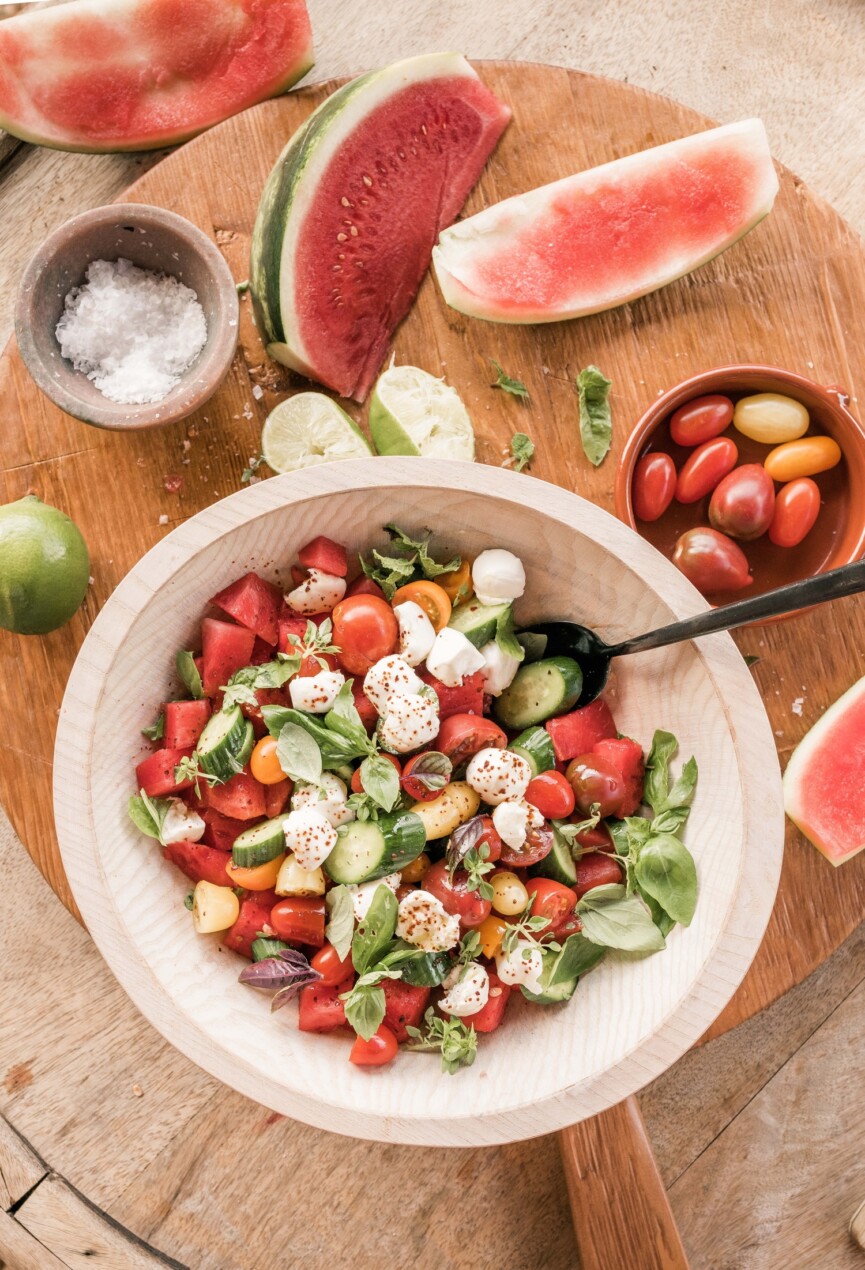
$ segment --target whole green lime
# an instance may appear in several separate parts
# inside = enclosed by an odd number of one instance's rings
[[[69,620],[83,602],[90,575],[90,562],[87,547],[79,530],[72,520],[59,510],[43,502],[33,494],[0,508],[0,627],[21,634],[42,634],[55,630]]]

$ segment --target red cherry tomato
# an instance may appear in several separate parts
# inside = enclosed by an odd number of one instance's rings
[[[382,1066],[392,1061],[398,1051],[398,1042],[393,1032],[382,1024],[368,1041],[357,1035],[349,1056],[349,1061],[357,1066],[366,1067]]]
[[[676,484],[675,495],[677,501],[686,504],[697,502],[711,492],[724,476],[734,468],[738,460],[737,445],[729,438],[719,437],[701,445],[695,449],[680,469]]]
[[[544,929],[543,934],[557,934],[564,922],[574,913],[577,897],[573,889],[551,879],[539,878],[527,881],[526,888],[530,897],[535,897],[531,910],[532,916],[548,917],[550,924]]]
[[[709,506],[709,519],[714,528],[733,537],[749,541],[757,538],[764,534],[772,522],[775,502],[775,487],[773,481],[762,464],[745,464],[735,469],[722,479],[713,491]]]
[[[468,890],[468,875],[464,869],[457,869],[451,879],[444,859],[432,864],[423,881],[422,887],[439,899],[447,912],[459,916],[461,928],[465,931],[479,926],[491,912],[491,902],[481,898],[477,890]]]
[[[573,812],[575,805],[575,799],[573,790],[565,775],[553,769],[540,774],[530,782],[526,790],[525,799],[534,806],[547,818],[563,819]]]
[[[323,897],[294,897],[280,900],[271,910],[270,923],[277,937],[285,941],[315,946],[320,948],[324,946],[325,906]]]
[[[796,546],[807,536],[814,524],[820,511],[821,499],[819,487],[812,479],[805,477],[794,480],[783,486],[776,496],[774,513],[768,532],[769,538],[775,545],[788,548]]]
[[[610,832],[605,823],[601,822],[595,827],[584,830],[576,836],[576,841],[584,850],[611,853],[615,852],[615,845]]]
[[[626,792],[624,779],[612,763],[599,754],[587,753],[572,759],[566,770],[566,775],[575,796],[576,807],[585,815],[589,814],[596,803],[602,817],[617,815],[624,800]]]
[[[450,758],[454,767],[458,767],[467,762],[475,753],[485,748],[505,748],[509,742],[506,733],[491,720],[480,715],[463,713],[451,715],[443,720],[434,747]]]
[[[553,833],[549,826],[545,824],[543,828],[536,830],[531,830],[524,842],[519,848],[513,848],[502,841],[500,863],[510,868],[527,868],[543,860],[552,851],[553,841]]]
[[[336,670],[338,666],[338,658],[332,654],[317,654],[302,659],[298,672],[298,677],[314,677],[324,669]]]
[[[375,662],[396,651],[399,635],[397,618],[389,604],[384,600],[372,595],[355,595],[338,602],[332,613],[334,645],[340,649],[339,662],[350,674],[364,674]]]
[[[709,595],[720,592],[741,590],[752,583],[747,559],[739,546],[724,535],[709,527],[701,527],[687,531],[677,541],[672,558],[673,562],[702,594]]]
[[[322,975],[320,982],[325,987],[334,987],[344,982],[354,971],[350,952],[344,960],[340,958],[335,948],[330,943],[326,943],[311,959],[309,964]]]
[[[657,520],[668,508],[675,492],[677,476],[675,466],[670,455],[660,452],[653,452],[643,456],[635,466],[632,485],[632,500],[635,517],[648,523]]]
[[[729,398],[719,395],[707,395],[693,400],[678,408],[670,419],[670,434],[675,443],[684,447],[696,447],[720,435],[731,423],[734,411],[734,404]]]
[[[581,858],[576,863],[577,880],[575,890],[577,897],[581,899],[586,893],[597,886],[621,883],[623,879],[622,867],[616,860],[605,854],[591,854]]]
[[[351,781],[351,790],[355,793],[365,793],[362,783],[360,766],[354,772]],[[398,759],[394,755],[382,751],[379,756],[391,762],[395,768],[398,775],[401,775],[401,765]]]
[[[401,786],[408,797],[420,802],[431,801],[437,798],[442,792],[443,786],[439,788],[430,788],[419,776],[413,775],[414,769],[421,763],[425,756],[423,752],[410,757],[403,769],[401,779]]]

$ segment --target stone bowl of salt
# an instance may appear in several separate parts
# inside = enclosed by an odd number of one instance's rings
[[[185,417],[203,405],[216,391],[229,370],[237,346],[239,309],[236,285],[219,249],[201,230],[181,216],[156,206],[119,202],[88,211],[70,219],[45,240],[25,269],[17,298],[15,327],[20,353],[38,387],[60,408],[85,423],[116,430],[135,430],[165,425]]]

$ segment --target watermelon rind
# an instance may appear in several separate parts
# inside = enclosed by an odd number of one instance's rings
[[[152,0],[78,0],[53,7],[24,11],[0,23],[0,127],[22,141],[62,151],[85,153],[122,153],[158,149],[179,144],[260,101],[283,94],[307,74],[315,62],[312,32],[305,0],[295,0],[285,7],[296,11],[296,23],[283,61],[266,76],[278,51],[267,28],[254,26],[263,15],[284,5],[286,0],[268,0],[251,10],[239,0],[177,0],[170,12],[172,28],[185,22],[194,29],[220,22],[230,29],[230,15],[236,10],[238,24],[247,24],[248,44],[270,40],[266,53],[254,60],[258,76],[245,64],[233,95],[226,88],[233,69],[230,60],[209,74],[170,74],[162,65],[158,39],[148,48],[134,24],[147,20],[149,10],[166,9]],[[110,79],[113,61],[125,72],[133,70],[142,87],[141,98],[154,107],[152,126],[99,137],[102,115],[95,100],[88,120],[93,126],[93,136],[61,117],[62,105],[53,115],[40,107],[43,86],[50,96],[70,76],[104,75]],[[185,88],[201,99],[190,110],[196,117],[185,117],[177,110]],[[91,47],[95,22],[100,24],[106,41],[98,56]],[[82,114],[81,96],[70,93],[75,113]],[[203,110],[210,84],[214,85],[212,107]]]
[[[811,843],[836,867],[865,849],[865,816],[856,839],[849,840],[849,827],[845,828],[839,810],[846,806],[865,807],[865,737],[855,732],[856,714],[865,716],[865,676],[838,699],[809,730],[791,755],[783,777],[784,808],[788,817]],[[838,757],[857,753],[861,761],[861,784],[858,789],[848,787],[838,774]],[[832,799],[822,798],[816,793],[817,777],[824,770],[833,788]],[[853,728],[853,736],[844,727],[846,722]]]
[[[771,211],[779,186],[764,126],[760,119],[749,119],[696,134],[633,154],[499,202],[443,231],[433,252],[433,267],[446,304],[468,316],[499,323],[534,324],[587,316],[623,305],[671,283],[715,258],[742,238]],[[610,291],[595,282],[593,269],[587,268],[570,295],[550,306],[533,288],[532,271],[535,263],[525,251],[526,266],[502,269],[503,283],[495,288],[483,277],[483,266],[499,255],[519,261],[519,245],[527,230],[550,227],[543,249],[537,252],[541,268],[557,274],[556,257],[567,257],[567,209],[570,203],[595,204],[599,219],[617,215],[615,187],[626,189],[642,177],[667,175],[673,189],[679,166],[716,151],[730,155],[730,177],[750,182],[747,204],[739,222],[695,254],[688,254],[687,244],[679,241],[674,220],[665,225],[656,263],[646,260],[644,267]],[[549,257],[543,260],[548,240]]]

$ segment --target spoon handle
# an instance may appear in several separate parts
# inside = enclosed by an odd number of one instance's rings
[[[624,655],[665,646],[715,632],[728,630],[767,618],[784,614],[809,606],[865,591],[865,560],[860,560],[831,571],[749,598],[702,613],[620,643],[609,650],[611,655]]]

